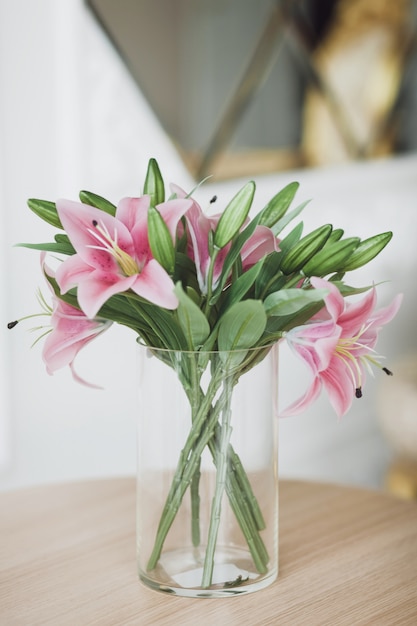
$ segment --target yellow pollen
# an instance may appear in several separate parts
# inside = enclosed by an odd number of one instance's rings
[[[119,247],[116,244],[113,249],[113,254],[122,272],[127,276],[131,276],[139,273],[140,269],[136,261],[128,254]]]
[[[369,368],[371,364],[381,367],[376,358],[371,356],[371,354],[365,354],[355,355],[355,351],[365,348],[371,352],[374,352],[370,347],[366,346],[360,342],[360,338],[366,331],[368,327],[364,325],[355,337],[340,338],[336,346],[335,355],[343,361],[349,371],[355,388],[360,390],[362,386],[362,371],[360,365],[360,363]]]
[[[122,272],[126,277],[135,275],[140,273],[140,268],[136,261],[128,253],[121,249],[117,242],[117,232],[115,232],[113,239],[107,229],[103,224],[99,225],[95,220],[93,224],[95,230],[89,229],[89,231],[97,240],[101,245],[88,247],[106,251],[113,256]]]

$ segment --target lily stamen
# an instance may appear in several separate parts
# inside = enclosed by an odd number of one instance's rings
[[[117,231],[115,228],[113,239],[104,224],[99,225],[97,221],[93,219],[92,223],[95,229],[88,229],[88,232],[94,236],[97,241],[104,245],[100,246],[88,245],[87,247],[108,252],[116,261],[120,269],[125,276],[132,276],[140,273],[140,269],[136,261],[118,245],[117,241],[118,237]]]
[[[340,338],[336,348],[336,356],[342,359],[348,370],[351,376],[353,384],[355,388],[355,394],[356,398],[362,398],[362,372],[359,363],[365,366],[370,373],[373,374],[371,365],[378,367],[388,375],[394,375],[389,369],[381,365],[377,359],[384,358],[378,355],[375,350],[359,342],[358,339],[365,333],[369,325],[362,327],[360,331],[356,336],[349,338]],[[376,356],[374,357],[369,354],[363,354],[358,356],[354,356],[353,352],[360,349],[364,349],[368,352],[373,352]],[[356,370],[357,378],[354,375]]]

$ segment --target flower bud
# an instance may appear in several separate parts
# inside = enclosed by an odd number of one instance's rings
[[[349,259],[349,260],[343,268],[343,271],[350,271],[358,268],[366,264],[380,253],[383,248],[388,244],[392,237],[392,232],[388,232],[382,233],[369,238],[361,242]]]
[[[164,184],[160,170],[156,160],[152,157],[149,161],[144,186],[144,194],[150,196],[151,200],[151,205],[155,206],[164,202],[165,198],[165,191]]]
[[[239,232],[245,221],[249,213],[255,191],[255,183],[251,181],[246,184],[234,197],[225,209],[220,218],[214,234],[214,245],[220,249],[227,245]]]
[[[290,274],[298,271],[303,268],[306,263],[320,250],[321,250],[332,232],[332,226],[329,223],[315,230],[304,237],[286,254],[281,264],[281,271],[285,274]]]

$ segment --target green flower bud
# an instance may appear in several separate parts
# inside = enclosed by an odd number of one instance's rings
[[[261,213],[259,219],[259,224],[272,228],[285,214],[289,207],[299,187],[299,182],[292,182],[285,187],[272,198],[264,208]]]
[[[382,233],[369,238],[361,242],[342,269],[344,271],[350,271],[358,268],[366,264],[380,253],[384,247],[388,244],[392,237],[392,232],[388,231],[389,232]]]
[[[143,194],[151,196],[151,205],[155,206],[165,201],[165,189],[163,179],[157,162],[153,157],[149,161],[145,180]]]
[[[255,191],[255,183],[251,181],[246,184],[234,197],[225,209],[220,218],[214,234],[214,245],[220,249],[227,245],[239,232],[245,221],[249,213]]]
[[[328,224],[313,231],[301,239],[285,256],[281,264],[281,271],[285,274],[289,274],[300,271],[308,261],[320,250],[321,250],[332,232],[332,226]]]
[[[48,201],[36,199],[29,199],[27,202],[29,208],[37,215],[46,222],[57,228],[64,229],[58,216],[55,203]]]
[[[104,198],[98,195],[88,191],[80,191],[79,196],[81,202],[99,209],[113,216],[115,215],[116,211],[116,206]]]
[[[169,274],[173,274],[175,263],[175,251],[170,232],[166,224],[158,210],[151,205],[148,210],[148,236],[150,248],[155,259],[166,269]]]
[[[358,246],[360,242],[360,238],[348,238],[344,240],[336,241],[331,243],[327,242],[325,246],[316,254],[310,260],[303,268],[303,273],[307,276],[325,276],[330,273],[337,272],[344,268],[344,264]]]

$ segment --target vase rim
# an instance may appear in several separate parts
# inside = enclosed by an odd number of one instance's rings
[[[279,341],[276,341],[248,348],[239,348],[227,350],[218,350],[220,349],[210,350],[171,348],[167,348],[149,345],[144,343],[138,338],[137,343],[141,348],[147,349],[151,352],[170,353],[193,354],[204,354],[208,355],[212,354],[231,353],[240,354],[238,353],[258,352],[262,350],[269,350],[279,345]]]

